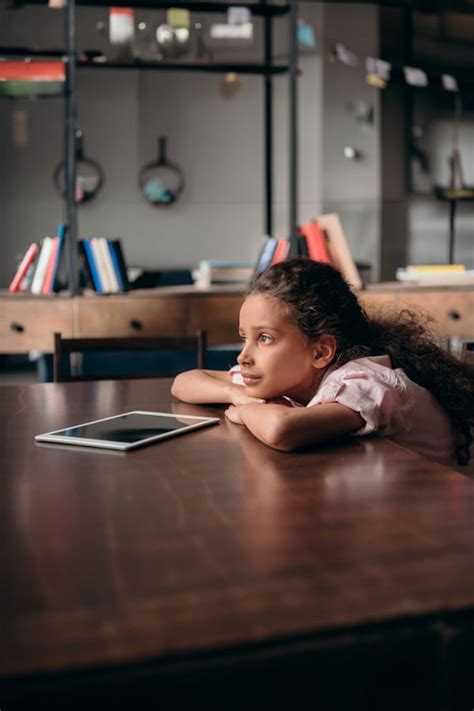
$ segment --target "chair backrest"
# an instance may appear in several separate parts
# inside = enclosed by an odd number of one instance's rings
[[[474,341],[465,341],[462,346],[461,355],[461,361],[474,365]]]
[[[195,367],[205,368],[207,364],[207,332],[203,330],[198,330],[196,336],[182,337],[150,337],[130,338],[126,337],[110,338],[62,338],[60,333],[54,333],[53,376],[55,382],[75,381],[84,380],[114,378],[162,377],[175,375],[184,368],[176,367],[176,361],[183,352],[194,353],[196,357]],[[127,366],[122,373],[101,374],[95,378],[87,373],[77,376],[71,374],[71,354],[75,353],[84,354],[91,352],[106,354],[120,354],[124,355],[131,352],[135,354],[146,352],[151,355],[154,351],[157,357],[164,351],[171,353],[172,366],[163,371],[163,365],[157,364],[156,373],[141,373],[138,364],[138,370],[127,372]]]

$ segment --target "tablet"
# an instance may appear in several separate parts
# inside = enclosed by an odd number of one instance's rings
[[[190,415],[177,415],[170,413],[139,411],[131,412],[77,425],[64,429],[47,433],[36,435],[35,440],[39,442],[57,443],[95,447],[126,451],[154,442],[204,427],[219,423],[219,418],[202,417]]]

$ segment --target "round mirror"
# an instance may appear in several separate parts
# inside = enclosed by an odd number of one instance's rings
[[[77,204],[85,203],[93,199],[97,194],[102,186],[104,179],[103,171],[98,163],[84,155],[84,147],[82,131],[78,130],[76,133],[76,175],[75,198]],[[53,179],[55,186],[61,196],[65,197],[66,190],[65,183],[65,163],[63,160],[55,170]]]
[[[184,188],[184,177],[182,169],[175,163],[168,161],[166,154],[166,139],[160,136],[158,146],[158,156],[157,160],[146,164],[142,169],[139,175],[139,182],[142,193],[146,200],[155,207],[165,207],[174,203],[181,194]]]

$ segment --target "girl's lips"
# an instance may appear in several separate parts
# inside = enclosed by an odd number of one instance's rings
[[[246,386],[252,385],[254,384],[261,379],[260,376],[248,375],[242,374],[243,381]]]

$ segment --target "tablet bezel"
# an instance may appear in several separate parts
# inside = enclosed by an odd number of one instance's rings
[[[218,423],[220,421],[218,417],[206,417],[184,414],[180,414],[165,412],[135,410],[116,415],[62,428],[51,432],[39,434],[35,436],[35,441],[42,442],[64,444],[92,447],[103,449],[111,449],[121,451],[128,451],[154,442],[173,437],[207,426]],[[149,437],[130,443],[111,440],[102,440],[79,437],[72,437],[58,434],[65,431],[77,427],[81,427],[119,418],[133,414],[141,414],[158,416],[171,417],[177,420],[183,417],[197,421],[193,424],[189,424],[181,428]]]

